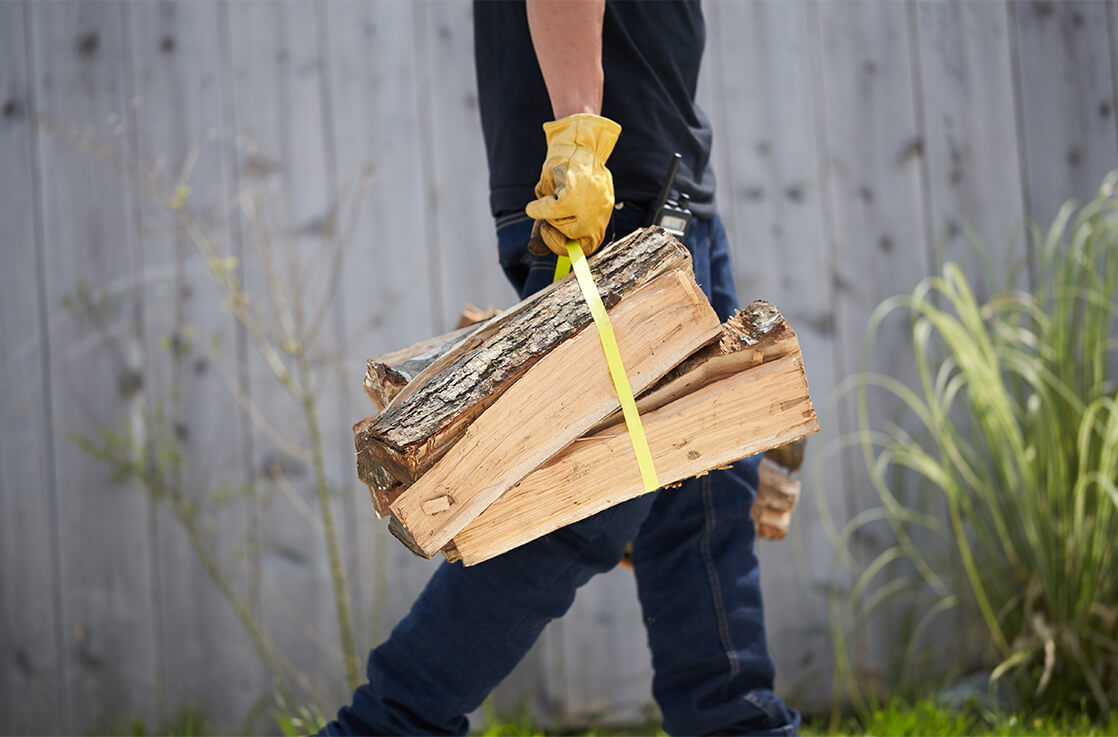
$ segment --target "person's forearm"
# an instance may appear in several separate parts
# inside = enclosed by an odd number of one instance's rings
[[[548,92],[556,119],[579,113],[601,114],[604,75],[601,62],[602,27],[606,0],[526,0],[528,21],[533,44]]]

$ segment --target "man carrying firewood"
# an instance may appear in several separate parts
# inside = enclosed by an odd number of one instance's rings
[[[800,716],[773,695],[773,664],[766,645],[751,509],[758,480],[757,457],[697,479],[623,503],[474,567],[443,563],[389,639],[369,654],[368,679],[322,734],[465,734],[467,717],[524,656],[548,622],[566,613],[582,583],[616,566],[629,543],[655,671],[653,689],[668,734],[795,734]],[[676,151],[682,155],[674,190],[689,195],[694,218],[684,241],[692,256],[696,278],[722,321],[738,306],[726,236],[715,209],[710,124],[694,101],[705,32],[700,0],[646,3],[594,0],[474,1],[475,47],[481,116],[490,170],[491,206],[497,221],[499,263],[522,298],[551,282],[569,237],[587,252],[650,222],[663,178]]]

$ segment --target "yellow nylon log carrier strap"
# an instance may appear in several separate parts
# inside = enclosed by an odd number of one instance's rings
[[[557,281],[568,273],[572,267],[583,296],[589,308],[598,333],[615,390],[618,397],[646,492],[653,491],[660,487],[647,441],[618,347],[615,335],[582,249],[576,240],[568,239],[567,246],[568,256],[559,256],[553,281]]]

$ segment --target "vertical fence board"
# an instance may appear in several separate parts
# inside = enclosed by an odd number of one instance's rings
[[[925,110],[931,232],[937,266],[949,260],[956,261],[972,278],[981,298],[984,293],[982,259],[974,252],[968,239],[968,228],[984,245],[997,288],[1009,275],[1011,261],[1024,266],[1024,217],[1018,154],[1018,133],[1014,97],[1007,9],[1003,2],[952,2],[916,3],[920,49],[922,96]]]
[[[829,474],[826,489],[815,489],[810,474],[812,464],[838,436],[838,419],[829,401],[835,386],[835,321],[830,259],[823,236],[822,192],[814,120],[815,108],[806,7],[802,4],[726,2],[718,4],[718,22],[713,24],[709,63],[719,65],[721,81],[719,101],[726,111],[716,119],[716,134],[725,144],[718,158],[727,161],[730,174],[719,181],[719,202],[737,228],[729,233],[735,264],[735,279],[742,304],[761,297],[779,306],[797,331],[823,432],[809,440],[809,460],[803,472],[805,493],[789,537],[777,546],[760,543],[769,644],[777,664],[778,690],[803,708],[820,707],[830,673],[826,593],[832,555],[813,495],[824,492],[831,514],[841,517],[845,509],[842,479]]]
[[[1019,82],[1018,95],[1021,112],[1027,199],[1026,204],[1028,217],[1045,229],[1064,201],[1072,197],[1082,203],[1093,198],[1104,175],[1118,164],[1118,143],[1115,126],[1115,101],[1106,3],[1069,0],[1065,2],[1010,3],[1016,38],[1016,63]]]
[[[1018,126],[1014,93],[1009,17],[1005,2],[970,3],[955,1],[915,4],[922,104],[926,131],[929,234],[936,274],[950,261],[961,267],[980,303],[1008,285],[1019,289],[1027,283],[1027,259]],[[981,666],[979,662],[965,663],[959,653],[979,651],[984,631],[975,643],[965,607],[959,607],[938,616],[924,633],[920,644],[949,640],[960,643],[959,652],[935,653],[927,663],[934,668]],[[943,524],[949,524],[945,500],[939,497],[932,511]],[[926,534],[915,541],[927,550],[942,546],[942,540]],[[963,575],[957,560],[951,559],[952,570],[941,570],[947,580],[960,580]]]
[[[928,260],[919,176],[925,145],[915,116],[912,64],[905,5],[870,2],[827,2],[817,5],[820,36],[821,113],[824,124],[824,178],[831,222],[830,243],[836,306],[837,369],[840,379],[854,375],[861,366],[863,341],[872,312],[883,298],[910,289],[926,272]],[[898,318],[885,323],[878,332],[869,369],[905,380],[914,378],[907,322]],[[858,447],[843,453],[850,515],[879,503],[869,482]],[[882,676],[889,648],[889,633],[874,630],[874,635],[858,645],[865,676]],[[877,535],[877,529],[864,528],[853,545],[864,556],[884,549],[889,538]],[[878,429],[894,417],[895,405],[880,397],[869,408],[869,423]],[[857,428],[852,395],[840,402],[840,428],[844,434]]]
[[[488,203],[487,166],[478,110],[476,80],[473,64],[473,27],[470,3],[430,2],[416,7],[418,41],[415,48],[425,57],[419,64],[421,101],[428,115],[430,176],[426,183],[429,195],[426,215],[432,227],[428,232],[436,259],[442,296],[439,331],[453,328],[464,304],[468,301],[503,308],[517,301],[497,263],[496,238]]]
[[[94,436],[99,428],[142,434],[142,345],[139,325],[141,298],[136,283],[143,264],[130,234],[133,210],[119,166],[129,157],[122,138],[115,135],[127,101],[127,49],[121,26],[121,5],[74,3],[31,4],[37,113],[54,131],[39,137],[49,341],[52,424],[57,429],[55,463],[60,500],[60,536],[63,573],[64,653],[69,678],[66,687],[71,729],[83,732],[111,717],[154,717],[158,651],[153,634],[153,586],[148,502],[138,490],[110,482],[106,466],[84,454],[71,439]]]
[[[331,252],[322,250],[323,241],[334,235],[333,184],[326,151],[319,28],[314,6],[309,3],[233,3],[228,6],[234,117],[237,138],[236,165],[246,289],[270,330],[294,338],[294,303],[304,299],[306,321],[314,319],[332,285]],[[250,395],[270,431],[254,427],[252,467],[262,496],[261,527],[261,618],[278,645],[289,676],[296,677],[319,705],[339,702],[346,691],[325,539],[314,521],[318,513],[314,466],[306,450],[310,447],[307,421],[299,401],[275,378],[256,346],[249,346]],[[329,389],[337,346],[332,309],[326,313],[314,341],[315,368],[328,367],[325,374],[314,372],[320,429],[329,433],[338,421],[335,396]],[[335,485],[340,483],[335,463],[326,469]],[[342,526],[341,504],[333,504],[336,522]],[[294,360],[283,359],[285,370],[298,372]],[[330,445],[324,449],[327,463],[335,458]]]
[[[365,359],[429,336],[435,323],[429,279],[428,214],[425,206],[418,119],[416,62],[413,48],[412,7],[398,3],[335,2],[326,5],[329,48],[330,89],[334,105],[334,135],[341,187],[352,207],[358,208],[340,291],[345,304],[347,331],[339,356],[343,366],[343,424],[351,423],[376,411],[361,389]],[[354,591],[360,591],[357,625],[361,659],[366,648],[379,642],[408,610],[434,565],[417,558],[390,538],[383,523],[376,520],[365,488],[355,477],[352,436],[347,436],[340,444],[345,492],[355,497],[355,531],[358,555],[349,575]]]
[[[36,215],[33,107],[28,62],[26,7],[23,3],[0,3],[0,220],[4,225],[4,286],[0,291],[0,660],[0,734],[54,734],[66,732],[65,709],[43,710],[44,704],[61,702],[65,680],[59,654],[59,633],[56,500],[53,481],[47,380],[39,264],[42,245]]]
[[[193,512],[172,513],[174,503],[161,502],[156,543],[161,581],[160,616],[168,713],[184,707],[202,709],[211,724],[232,732],[266,688],[257,656],[233,610],[205,571],[180,519],[188,519],[207,556],[212,556],[238,596],[246,596],[251,500],[245,490],[243,417],[232,393],[236,383],[235,320],[223,306],[226,300],[209,275],[209,264],[163,199],[179,186],[190,187],[183,211],[209,235],[223,252],[231,251],[228,224],[229,194],[224,147],[221,52],[217,7],[213,2],[180,3],[159,2],[132,5],[129,14],[136,105],[131,119],[141,175],[134,179],[140,216],[138,238],[144,258],[144,340],[147,351],[146,392],[152,414],[152,448],[168,447],[172,436],[183,444],[182,468],[167,473],[173,492],[194,505]]]
[[[338,489],[352,489],[352,467],[339,469],[333,449],[341,445],[341,430],[350,426],[349,418],[338,415],[336,398],[337,380],[338,331],[344,318],[338,299],[334,259],[347,256],[331,247],[337,230],[338,187],[336,165],[329,144],[333,110],[325,86],[321,9],[311,2],[295,2],[282,5],[281,53],[278,57],[280,104],[276,108],[283,137],[284,186],[290,199],[286,232],[280,236],[282,259],[301,264],[302,273],[294,280],[302,291],[307,320],[324,308],[323,320],[310,337],[315,342],[312,390],[318,394],[317,419],[322,437],[326,476],[331,489],[332,513],[344,561],[348,541],[344,533],[353,497],[339,497]],[[317,533],[305,520],[293,515],[264,529],[265,540],[275,529],[280,550],[290,542],[291,522],[296,526],[310,564],[305,570],[319,593],[315,601],[306,601],[304,584],[277,570],[276,587],[264,596],[265,612],[281,615],[276,632],[280,641],[292,641],[297,631],[312,649],[305,658],[294,661],[297,668],[306,668],[330,704],[348,695],[340,646],[337,610],[324,533]],[[320,513],[312,464],[305,478],[295,479],[295,488],[315,515]],[[309,427],[301,414],[296,421],[304,428]],[[309,431],[303,447],[311,447]],[[347,587],[354,573],[347,571]],[[352,616],[353,591],[349,589]]]

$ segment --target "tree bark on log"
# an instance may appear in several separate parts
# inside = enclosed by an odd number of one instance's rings
[[[466,428],[536,363],[556,347],[583,331],[592,319],[572,274],[484,323],[422,369],[388,403],[381,414],[358,423],[354,428],[359,477],[369,486],[376,512],[383,517],[393,502],[444,455],[464,435]],[[588,260],[607,310],[624,298],[665,273],[692,274],[690,256],[680,243],[658,227],[640,230],[599,250]]]
[[[364,390],[379,411],[383,410],[411,381],[436,360],[467,337],[485,327],[485,321],[467,326],[388,354],[368,359],[364,381]]]

